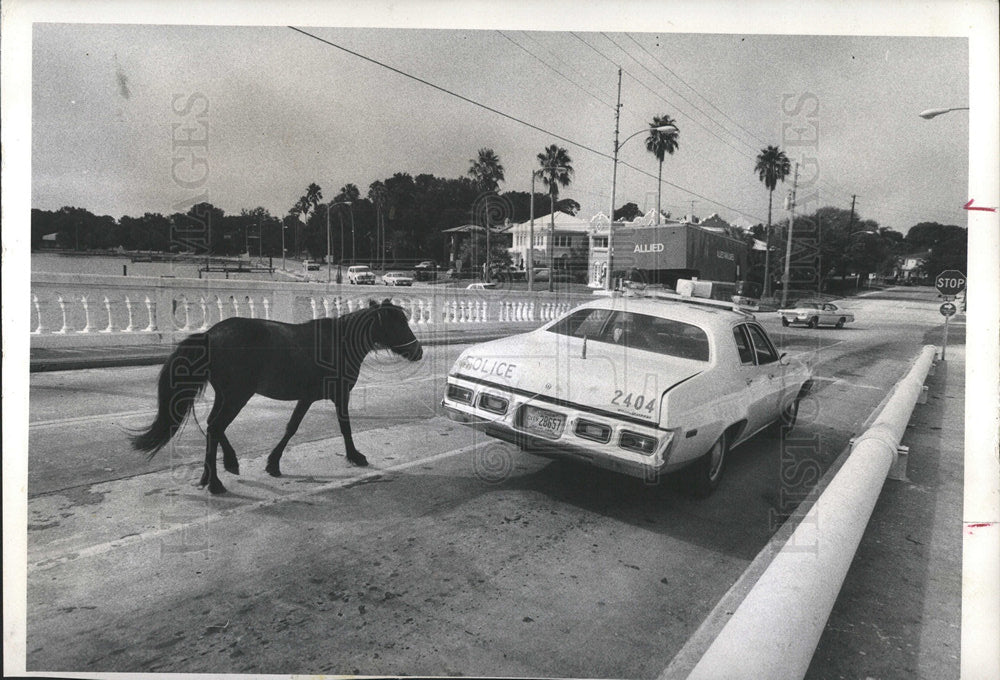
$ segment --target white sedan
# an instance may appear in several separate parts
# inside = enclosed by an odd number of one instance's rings
[[[801,302],[794,308],[777,310],[783,326],[787,326],[793,324],[804,324],[811,328],[815,328],[821,325],[832,325],[839,329],[844,327],[845,323],[854,322],[855,318],[853,313],[840,308],[830,302]]]
[[[807,364],[778,353],[763,327],[751,315],[712,300],[682,301],[675,295],[655,298],[617,297],[594,299],[534,331],[470,347],[459,356],[449,374],[443,405],[449,417],[536,454],[566,457],[651,480],[662,474],[681,470],[693,494],[707,497],[720,483],[728,450],[771,426],[789,428],[794,425],[800,399],[812,374]]]
[[[391,271],[386,273],[381,277],[383,285],[400,286],[411,286],[414,278],[403,272],[397,271]]]

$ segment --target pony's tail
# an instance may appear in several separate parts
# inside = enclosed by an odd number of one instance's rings
[[[155,419],[148,429],[131,437],[132,448],[149,453],[150,459],[177,433],[191,409],[196,398],[204,389],[209,377],[209,353],[208,336],[204,333],[196,333],[181,341],[161,369],[158,380],[158,411]]]

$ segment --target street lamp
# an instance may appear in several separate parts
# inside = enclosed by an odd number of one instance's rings
[[[925,119],[931,119],[935,117],[952,111],[963,110],[969,110],[969,107],[955,107],[951,108],[934,108],[925,110],[918,114],[921,117]]]
[[[534,210],[535,180],[536,176],[539,176],[547,170],[553,170],[563,172],[567,168],[563,166],[557,166],[549,168],[542,168],[534,170],[531,177],[530,212],[529,231],[529,241],[526,261],[527,271],[528,290],[533,292],[533,283],[534,279],[533,268],[534,228]],[[549,277],[551,282],[553,268],[550,262]]]
[[[342,263],[344,252],[344,229],[342,215],[338,210],[338,215],[340,222],[341,229],[340,238],[340,257],[338,260],[338,273],[337,280],[338,284],[342,282]],[[338,205],[351,205],[351,201],[340,201],[327,204],[327,216],[328,270],[328,284],[330,279],[330,237],[329,214],[329,208]],[[351,210],[352,224],[352,241],[353,239],[353,213]]]
[[[612,290],[613,262],[613,231],[617,174],[618,153],[622,146],[632,138],[640,134],[651,132],[676,132],[680,130],[674,125],[661,125],[661,126],[645,128],[637,131],[627,137],[619,143],[616,130],[613,159],[613,177],[611,195],[611,206],[609,216],[608,251],[607,269],[605,286],[606,290]]]

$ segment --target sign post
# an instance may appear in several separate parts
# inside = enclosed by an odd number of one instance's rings
[[[941,360],[945,362],[950,317],[955,314],[957,308],[951,301],[966,288],[966,276],[958,270],[946,270],[938,275],[935,280],[935,285],[940,294],[944,296],[946,301],[940,308],[940,312],[945,318],[945,322],[942,347]]]

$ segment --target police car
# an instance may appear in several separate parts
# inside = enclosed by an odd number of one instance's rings
[[[812,371],[804,361],[778,353],[764,328],[751,315],[726,303],[663,293],[656,296],[620,296],[596,298],[532,332],[471,346],[459,356],[448,376],[443,406],[449,417],[540,456],[573,458],[596,466],[652,480],[678,470],[693,495],[708,496],[720,483],[728,451],[765,429],[792,428]]]

